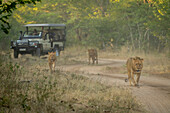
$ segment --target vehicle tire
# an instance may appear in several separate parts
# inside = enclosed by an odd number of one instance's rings
[[[37,51],[32,51],[31,55],[32,53],[32,56],[35,56],[36,52]]]
[[[19,54],[17,50],[15,48],[14,51],[14,58],[18,58],[18,54]]]
[[[40,52],[41,54],[39,55],[43,55],[43,46],[41,44],[40,49],[41,51]]]
[[[38,48],[36,50],[36,56],[40,57],[41,55],[41,50],[42,49]]]

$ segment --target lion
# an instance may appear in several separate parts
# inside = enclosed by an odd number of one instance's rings
[[[90,60],[91,58],[94,65],[95,61],[97,65],[98,63],[98,57],[97,50],[95,49],[88,49],[89,60],[89,64],[90,64]]]
[[[52,68],[53,70],[54,71],[55,71],[56,61],[57,61],[56,52],[50,52],[52,53],[48,52],[49,58],[48,56],[48,61],[51,74],[52,72]]]
[[[139,85],[139,81],[141,73],[143,66],[143,60],[144,62],[143,58],[137,57],[133,58],[129,58],[126,63],[128,75],[128,79],[125,79],[125,81],[126,83],[129,79],[130,85],[132,85],[131,83],[131,79],[132,81],[134,85],[134,86],[138,86]],[[136,76],[136,82],[134,78],[134,74],[136,74],[137,78]]]

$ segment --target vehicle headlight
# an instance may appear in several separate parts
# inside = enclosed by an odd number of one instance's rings
[[[13,46],[16,46],[16,42],[13,42]]]
[[[38,44],[38,42],[29,42],[29,45],[32,46],[37,46]]]

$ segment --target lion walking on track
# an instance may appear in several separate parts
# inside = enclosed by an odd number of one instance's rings
[[[94,63],[98,64],[98,57],[97,50],[95,49],[88,49],[89,61],[89,65],[90,63],[91,58],[94,65]]]
[[[134,57],[136,58],[129,58],[126,63],[128,75],[128,79],[125,79],[125,81],[126,83],[129,79],[130,85],[132,85],[131,82],[132,81],[134,85],[135,86],[139,85],[139,81],[141,73],[143,66],[143,59],[139,57]],[[137,77],[136,76],[136,80],[135,81],[134,77],[135,73]]]
[[[52,53],[48,52],[49,58],[48,56],[48,61],[51,74],[53,70],[54,71],[55,71],[56,61],[57,61],[56,52],[50,52]]]

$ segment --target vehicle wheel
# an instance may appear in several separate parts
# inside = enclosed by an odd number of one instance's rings
[[[43,46],[40,46],[40,50],[42,50],[40,52],[42,56],[43,54]]]
[[[37,48],[36,51],[36,56],[40,57],[41,53],[41,49],[39,48]]]
[[[18,58],[18,54],[19,54],[17,50],[14,49],[14,58]]]
[[[35,56],[36,52],[34,51],[32,51],[31,55],[32,53],[32,56]]]

